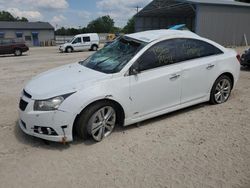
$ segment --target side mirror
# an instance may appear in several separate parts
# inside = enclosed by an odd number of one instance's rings
[[[139,68],[138,66],[132,66],[129,71],[129,75],[136,75],[140,73]]]

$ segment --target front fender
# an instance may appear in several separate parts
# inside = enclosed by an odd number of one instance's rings
[[[124,110],[125,116],[126,118],[126,115],[129,110],[129,92],[124,92],[123,91],[122,96],[115,92],[108,89],[107,90],[105,86],[100,86],[96,87],[91,87],[87,89],[82,90],[75,93],[65,100],[60,107],[59,111],[60,110],[69,112],[75,117],[82,112],[83,108],[84,109],[89,105],[99,100],[105,99],[109,99],[114,101],[120,104]]]

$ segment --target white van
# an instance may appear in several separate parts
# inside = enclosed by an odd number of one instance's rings
[[[97,33],[90,33],[88,34],[80,34],[73,37],[72,40],[62,45],[60,45],[59,49],[61,52],[65,52],[69,53],[74,51],[78,51],[89,50],[97,51],[99,47],[99,43],[100,41],[99,37]]]

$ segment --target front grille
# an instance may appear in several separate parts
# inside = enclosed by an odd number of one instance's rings
[[[32,98],[32,96],[24,90],[23,91],[23,95],[27,97],[28,98]]]
[[[26,108],[28,104],[28,102],[27,102],[22,99],[21,99],[19,104],[19,108],[23,111],[25,111]]]

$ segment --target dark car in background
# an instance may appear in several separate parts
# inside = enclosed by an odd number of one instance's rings
[[[245,52],[241,57],[241,64],[242,66],[246,66],[250,67],[250,49],[246,50]]]
[[[14,54],[16,56],[21,56],[22,54],[23,53],[28,51],[29,49],[29,47],[23,42],[25,41],[13,39],[0,39],[0,55],[9,54]]]

